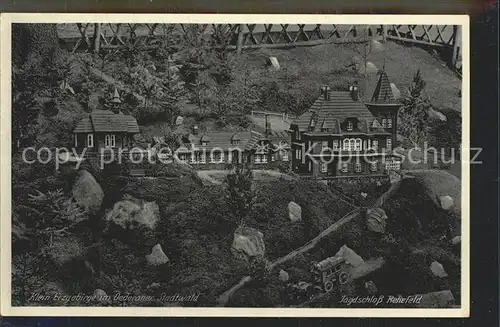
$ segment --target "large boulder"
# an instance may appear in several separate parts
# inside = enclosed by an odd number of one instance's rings
[[[288,207],[289,217],[292,222],[301,221],[301,215],[302,209],[301,211],[301,206],[296,203],[292,201],[290,203],[289,201]]]
[[[433,261],[430,266],[430,269],[434,275],[435,276],[441,278],[447,277],[448,275],[445,270],[442,264],[436,261]]]
[[[160,244],[156,244],[152,249],[152,251],[150,254],[146,255],[146,259],[149,265],[155,266],[159,266],[165,264],[169,262],[169,258],[168,257],[164,252]]]
[[[446,210],[447,210],[452,207],[454,202],[452,197],[448,195],[445,195],[440,197],[440,203],[442,208]]]
[[[92,175],[92,174],[85,170],[80,170],[77,177],[72,189],[72,194],[74,199],[87,211],[92,213],[99,211],[101,205],[104,197],[104,193],[101,187]]]
[[[375,74],[378,72],[378,68],[371,62],[366,62],[366,66],[365,68],[363,62],[361,62],[357,64],[358,68],[358,73],[363,74],[365,73],[370,74]]]
[[[382,208],[371,208],[367,209],[367,226],[369,230],[379,233],[385,233],[385,229],[387,225],[387,220],[388,218],[385,212]]]
[[[115,236],[125,242],[131,242],[147,246],[152,246],[156,243],[155,240],[154,231],[159,221],[159,206],[154,202],[149,202],[137,199],[127,195],[124,200],[116,202],[112,210],[107,213],[106,218],[106,232],[112,233],[112,231],[116,231]]]
[[[357,267],[363,264],[364,262],[363,258],[360,256],[346,245],[343,245],[340,249],[336,254],[335,257],[340,257],[342,258],[353,267]]]
[[[285,270],[281,269],[279,273],[279,279],[283,282],[287,282],[289,279],[289,275]]]
[[[254,228],[250,227],[239,227],[235,231],[231,250],[235,256],[248,260],[258,256],[265,257],[265,246],[263,236],[261,232]]]

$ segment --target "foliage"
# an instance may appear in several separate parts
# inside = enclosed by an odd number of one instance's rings
[[[13,242],[13,283],[15,287],[15,300],[23,304],[29,301],[28,297],[31,292],[39,291],[54,275],[53,265],[62,265],[73,257],[83,254],[80,242],[75,237],[73,232],[77,225],[88,217],[80,207],[65,196],[61,189],[44,193],[37,191],[37,195],[30,195],[28,203],[16,203],[13,210],[20,213],[16,217],[16,225],[22,224],[29,236],[24,242]]]
[[[244,226],[246,217],[251,210],[255,198],[255,194],[253,188],[253,173],[250,167],[246,164],[236,164],[229,167],[230,171],[226,176],[225,185],[226,183],[225,196],[226,202],[228,207],[231,211],[236,222],[240,227]]]
[[[401,100],[403,104],[398,114],[399,116],[399,125],[398,123],[399,132],[408,139],[415,146],[419,146],[427,139],[428,131],[429,110],[431,109],[431,104],[428,98],[423,94],[426,83],[423,79],[419,69],[418,69],[413,78],[413,82],[404,95]]]

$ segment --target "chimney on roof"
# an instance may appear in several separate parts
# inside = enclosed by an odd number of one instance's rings
[[[198,125],[194,125],[192,129],[193,136],[194,135],[198,135],[199,129]]]
[[[349,85],[349,90],[351,97],[354,101],[358,101],[359,99],[359,91],[357,83],[358,82],[354,82],[354,84],[350,86]]]
[[[330,86],[322,86],[320,89],[320,93],[324,100],[329,101],[330,99],[330,90],[331,90]]]

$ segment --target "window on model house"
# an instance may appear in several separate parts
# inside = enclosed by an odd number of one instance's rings
[[[361,151],[362,149],[362,140],[359,138],[355,140],[355,149],[353,150],[357,151]]]
[[[355,172],[359,172],[358,173],[362,171],[362,166],[360,161],[356,161],[355,164]]]
[[[375,150],[379,149],[378,148],[378,140],[373,140],[371,144],[371,148]]]
[[[339,146],[339,141],[337,140],[333,140],[333,150],[338,150]]]
[[[388,116],[390,117],[387,119],[387,128],[392,128],[392,117]]]
[[[300,132],[298,129],[296,132],[296,139],[299,140],[300,140]]]
[[[350,151],[350,139],[344,139],[343,142],[343,150],[346,151]]]
[[[211,159],[211,163],[222,163],[223,157],[222,153],[220,152],[216,152],[212,154]]]
[[[382,120],[382,127],[385,128],[387,127],[387,120],[388,119],[384,118]]]
[[[328,141],[322,141],[322,150],[327,149],[328,149]]]
[[[348,163],[342,163],[341,166],[341,171],[345,173],[348,172]]]
[[[377,171],[378,168],[377,161],[373,161],[370,163],[370,167],[371,171]]]
[[[301,153],[302,153],[300,149],[297,149],[295,155],[297,159],[301,159]]]
[[[386,162],[386,170],[399,170],[401,169],[401,165],[400,161],[395,160],[391,160]]]
[[[386,141],[387,150],[392,150],[392,139],[388,138]]]
[[[326,173],[328,169],[328,165],[326,163],[322,163],[324,164],[321,164],[321,172]]]
[[[284,150],[283,152],[282,150],[282,160],[285,161],[289,161],[289,155],[288,151]]]
[[[353,125],[352,121],[348,121],[347,126],[347,131],[352,131],[353,129]]]
[[[87,137],[87,147],[92,148],[94,145],[93,138],[93,134],[88,134]]]

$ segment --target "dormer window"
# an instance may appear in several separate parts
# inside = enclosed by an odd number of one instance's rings
[[[348,121],[347,126],[347,131],[352,131],[353,129],[353,125],[352,121]]]
[[[389,118],[387,120],[387,128],[392,128],[392,119],[389,115]]]
[[[200,140],[202,146],[207,146],[209,142],[209,140],[207,136],[205,135],[203,135]]]
[[[234,134],[231,138],[231,144],[234,145],[240,144],[240,138],[238,134]]]

